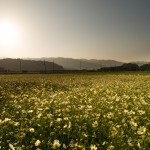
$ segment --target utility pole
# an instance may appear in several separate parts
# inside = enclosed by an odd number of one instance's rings
[[[44,58],[44,65],[45,75],[46,73],[46,63]]]
[[[53,61],[53,74],[55,69],[54,63],[54,59]]]
[[[82,62],[80,60],[80,71],[82,68]]]
[[[103,68],[102,67],[102,65],[100,61],[99,63],[99,69]]]
[[[19,66],[20,64],[19,68],[20,66],[20,74],[22,71],[22,63],[20,58],[19,64],[20,62]]]

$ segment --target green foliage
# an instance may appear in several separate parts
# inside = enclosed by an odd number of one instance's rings
[[[150,75],[148,74],[137,73],[127,74],[122,73],[114,74],[94,74],[90,74],[70,75],[72,74],[64,75],[14,75],[0,76],[0,112],[1,110],[0,119],[0,147],[5,150],[11,149],[20,150],[34,150],[67,149],[71,149],[75,150],[79,149],[84,150],[88,149],[95,150],[108,150],[112,149],[119,150],[135,150],[139,149],[146,150],[150,148]]]

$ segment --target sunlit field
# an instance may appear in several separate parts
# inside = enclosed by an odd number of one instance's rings
[[[40,75],[0,75],[0,149],[5,150],[11,149],[12,150],[49,150],[53,149],[86,150],[137,150],[139,149],[146,150],[150,149],[150,73],[140,73],[116,73],[106,74],[102,73],[74,74],[62,74]]]

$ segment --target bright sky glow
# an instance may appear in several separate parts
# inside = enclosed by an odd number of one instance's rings
[[[2,21],[4,22],[0,22],[0,44],[1,46],[6,48],[7,47],[12,47],[17,44],[18,44],[20,37],[20,33],[17,27],[10,22],[6,21]]]
[[[113,59],[123,61],[132,61],[141,60],[150,61],[150,0],[0,0],[0,57],[12,57],[16,58],[21,57],[28,57],[32,58],[41,57],[68,57],[77,58],[100,59]]]

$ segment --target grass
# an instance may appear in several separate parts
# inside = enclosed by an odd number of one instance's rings
[[[147,72],[128,72],[124,73],[117,72],[119,73],[98,73],[76,74],[63,74],[41,75],[0,75],[0,108],[1,112],[0,117],[0,148],[6,150],[10,149],[21,150],[34,150],[67,149],[76,150],[80,149],[82,150],[87,149],[96,150],[108,150],[112,149],[117,150],[134,150],[141,149],[145,150],[150,149],[150,74]]]

